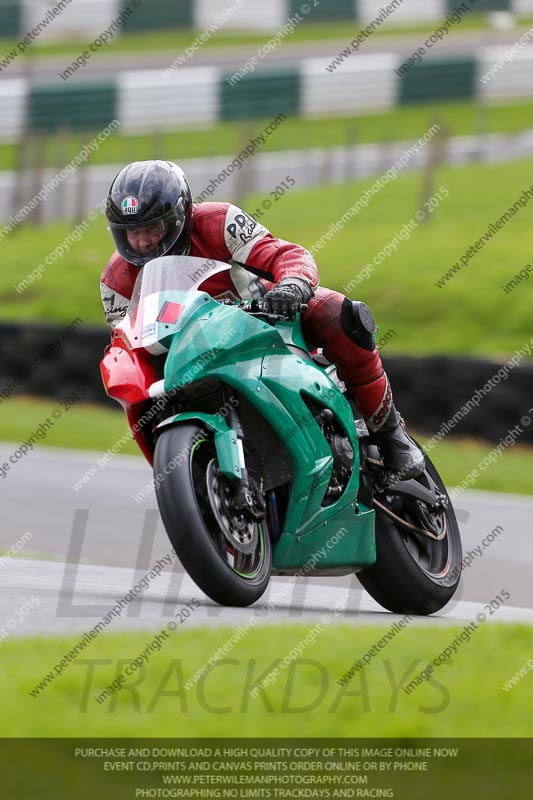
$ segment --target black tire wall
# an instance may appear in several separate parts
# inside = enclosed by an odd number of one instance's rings
[[[63,399],[80,384],[85,387],[84,401],[103,403],[110,408],[119,408],[118,404],[106,396],[102,386],[99,365],[105,345],[110,341],[107,329],[81,324],[61,338],[69,326],[41,324],[4,323],[0,323],[0,403],[9,402],[16,393]],[[500,370],[504,363],[495,363],[482,359],[442,356],[416,357],[383,355],[383,362],[390,379],[396,403],[409,426],[423,435],[432,436],[449,420]],[[506,370],[506,376],[454,427],[449,435],[472,436],[496,443],[511,429],[520,422],[520,418],[533,406],[533,366],[522,360],[520,365]],[[533,444],[533,424],[519,436],[520,443]],[[59,339],[59,343],[46,358],[41,357],[47,345]],[[11,385],[11,398],[1,395]]]

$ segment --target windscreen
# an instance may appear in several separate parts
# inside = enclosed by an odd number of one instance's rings
[[[127,313],[132,327],[134,327],[139,306],[147,297],[160,292],[172,290],[189,291],[195,291],[207,279],[218,273],[231,268],[229,264],[211,259],[206,259],[184,256],[164,256],[149,262],[141,269],[137,278]]]

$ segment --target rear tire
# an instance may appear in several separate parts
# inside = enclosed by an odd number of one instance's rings
[[[163,476],[162,480],[156,482],[156,496],[161,516],[170,540],[179,558],[189,575],[203,592],[218,604],[230,606],[247,606],[258,600],[267,588],[271,573],[272,555],[270,538],[265,521],[249,522],[229,510],[228,501],[232,494],[232,481],[219,472],[213,436],[198,425],[188,423],[174,426],[162,432],[157,440],[154,457],[154,474]]]
[[[377,602],[390,611],[401,614],[427,615],[439,611],[451,600],[458,586],[461,572],[462,550],[458,525],[449,497],[448,508],[440,515],[442,519],[435,521],[434,533],[439,533],[439,526],[446,525],[446,536],[439,542],[411,531],[396,522],[383,511],[376,507],[376,545],[377,559],[373,566],[356,574],[362,585]],[[378,494],[379,501],[399,516],[424,529],[431,528],[423,510],[410,499],[400,498],[397,494]],[[448,497],[445,487],[435,467],[426,454],[426,471],[416,480],[428,487],[434,482],[440,492]]]

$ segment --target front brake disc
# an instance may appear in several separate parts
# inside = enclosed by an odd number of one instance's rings
[[[241,553],[247,555],[251,555],[256,551],[259,540],[259,526],[251,520],[247,520],[243,514],[236,514],[232,501],[232,492],[230,483],[218,470],[215,459],[212,459],[208,465],[206,472],[207,489],[209,501],[216,521],[225,538],[231,546]]]

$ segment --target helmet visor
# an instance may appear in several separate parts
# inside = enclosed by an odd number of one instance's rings
[[[137,266],[143,266],[149,261],[167,253],[177,241],[182,231],[184,223],[183,217],[175,210],[163,218],[153,222],[137,224],[126,224],[108,223],[118,252],[127,261]]]

